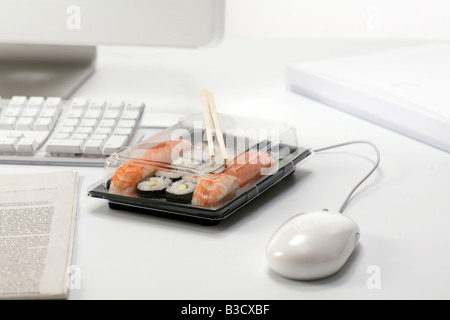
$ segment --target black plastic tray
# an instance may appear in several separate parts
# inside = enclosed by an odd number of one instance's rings
[[[181,204],[164,200],[143,198],[110,194],[101,182],[89,190],[88,196],[105,199],[109,201],[109,208],[116,210],[123,210],[170,218],[197,223],[203,225],[216,225],[234,213],[267,190],[294,172],[297,164],[309,157],[312,153],[310,149],[300,148],[296,148],[296,156],[288,163],[283,165],[276,173],[264,177],[255,184],[243,188],[241,193],[225,204],[217,209],[204,208],[196,206]]]

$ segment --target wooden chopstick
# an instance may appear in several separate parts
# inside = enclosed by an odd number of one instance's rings
[[[207,90],[205,89],[201,89],[200,92],[200,96],[203,106],[205,125],[206,131],[209,150],[211,161],[214,161],[215,155],[215,151],[212,134],[211,117],[211,113],[209,103]]]
[[[212,92],[208,92],[208,98],[210,110],[215,130],[216,136],[223,158],[224,164],[226,164],[228,159],[228,156],[225,144],[221,127],[219,120],[215,101]]]

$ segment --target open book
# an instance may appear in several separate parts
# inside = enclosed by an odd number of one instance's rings
[[[67,299],[69,290],[69,281],[72,253],[76,211],[78,184],[78,174],[74,172],[57,172],[44,174],[28,175],[0,176],[0,299]]]

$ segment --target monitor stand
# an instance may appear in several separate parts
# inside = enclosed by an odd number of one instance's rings
[[[60,97],[67,100],[95,71],[96,59],[97,54],[96,47],[86,46],[25,45],[16,45],[2,44],[0,47],[0,97],[5,98],[10,98],[14,96],[27,96]]]

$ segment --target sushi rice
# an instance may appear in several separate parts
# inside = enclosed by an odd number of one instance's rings
[[[166,190],[166,196],[167,200],[170,200],[178,202],[182,202],[187,203],[192,201],[192,199],[195,189],[197,185],[195,182],[191,182],[183,180],[182,180],[175,182],[169,186]]]
[[[186,173],[181,172],[177,171],[169,170],[159,170],[155,172],[155,176],[157,177],[168,178],[172,180],[173,182],[179,180],[183,179],[182,178]]]
[[[139,182],[137,188],[138,196],[154,198],[159,197],[163,197],[165,193],[165,189],[172,183],[171,179],[162,177],[152,177]]]

